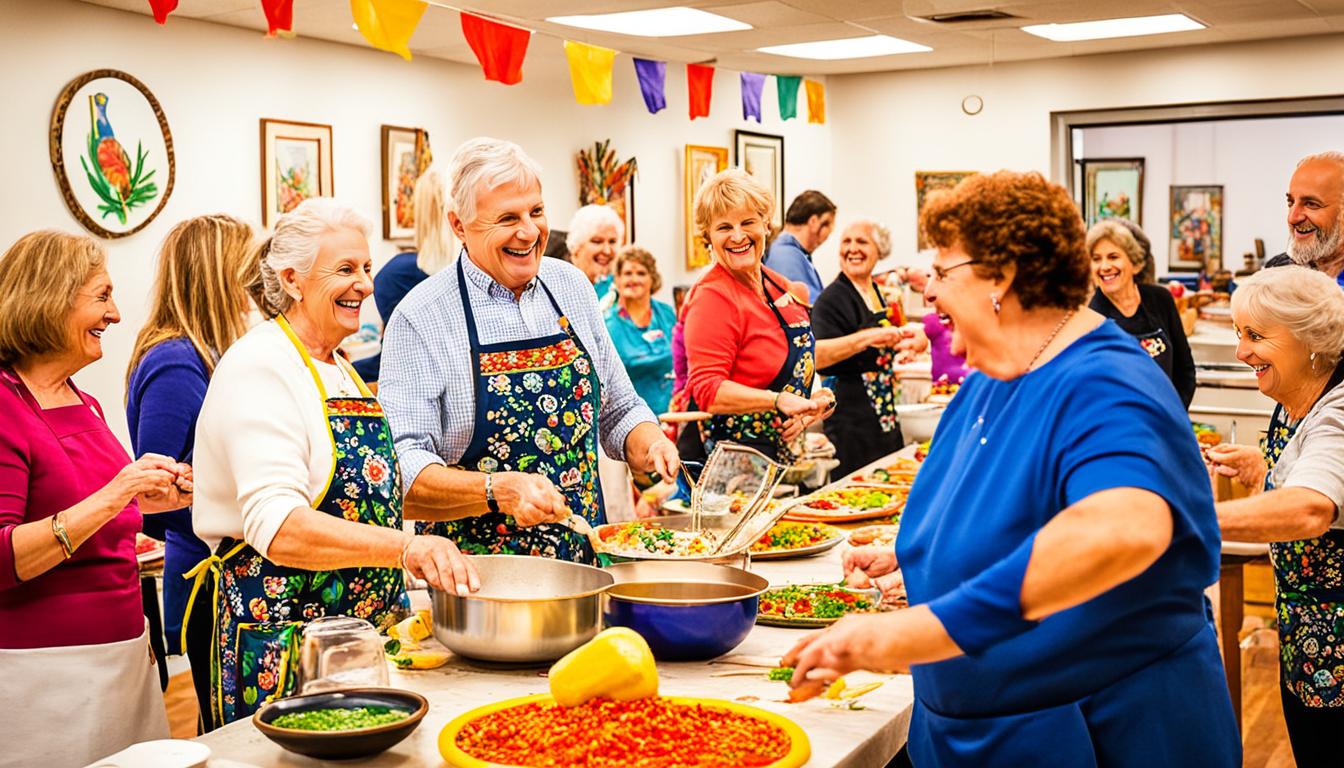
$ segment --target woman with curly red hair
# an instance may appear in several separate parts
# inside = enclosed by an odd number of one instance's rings
[[[1061,766],[1240,766],[1240,740],[1202,590],[1217,578],[1220,540],[1209,484],[1190,482],[1205,470],[1177,393],[1129,335],[1085,306],[1091,286],[1083,223],[1067,191],[1034,173],[1002,172],[970,178],[928,206],[920,221],[938,251],[925,295],[954,331],[953,347],[974,368],[942,418],[937,437],[909,498],[894,551],[859,548],[846,555],[847,576],[855,583],[892,572],[899,559],[911,609],[878,615],[852,616],[798,643],[783,662],[796,668],[792,683],[814,689],[855,668],[893,670],[913,665],[916,700],[910,731],[910,757],[918,766],[1015,766],[1046,762]]]

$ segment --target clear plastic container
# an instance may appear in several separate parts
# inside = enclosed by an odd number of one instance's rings
[[[373,625],[363,619],[341,616],[328,616],[313,621],[306,625],[303,632],[301,652],[300,693],[311,693],[343,688],[372,686],[385,688],[390,682],[383,650],[383,639]]]

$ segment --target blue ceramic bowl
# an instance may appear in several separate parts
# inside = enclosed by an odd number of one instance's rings
[[[770,585],[765,578],[738,568],[699,562],[661,561],[642,561],[614,565],[606,569],[617,581],[603,596],[603,614],[606,625],[627,627],[641,634],[649,644],[656,658],[667,661],[707,660],[729,652],[743,641],[754,626],[760,594]]]

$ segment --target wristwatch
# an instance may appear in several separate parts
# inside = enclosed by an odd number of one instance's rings
[[[496,513],[500,512],[499,506],[492,489],[492,483],[493,473],[486,473],[485,484],[485,495],[487,505],[490,511]]]

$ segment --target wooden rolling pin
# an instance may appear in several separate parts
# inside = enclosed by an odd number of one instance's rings
[[[660,422],[672,424],[679,423],[685,423],[702,421],[710,418],[711,414],[703,411],[687,411],[683,412],[672,412],[661,414],[658,418]]]

